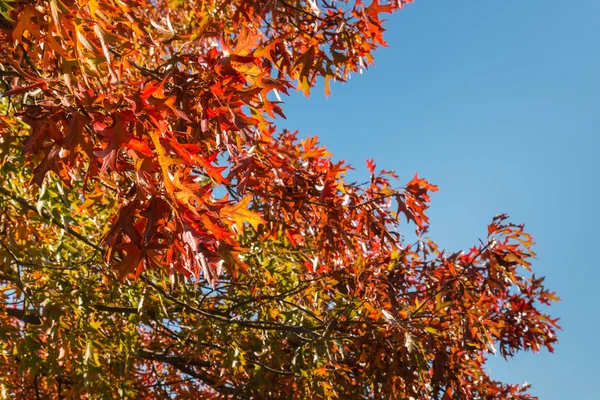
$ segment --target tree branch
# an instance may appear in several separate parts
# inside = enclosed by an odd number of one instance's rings
[[[137,352],[139,356],[145,359],[167,363],[172,365],[184,363],[188,365],[200,367],[210,367],[211,363],[205,360],[201,360],[195,357],[190,357],[171,355],[166,354],[162,353],[158,353],[148,349],[141,349]]]
[[[148,277],[141,275],[142,279],[149,285],[151,286],[168,299],[183,307],[188,310],[203,316],[225,323],[238,325],[244,327],[265,330],[270,330],[296,332],[307,333],[321,337],[322,335],[314,331],[323,328],[323,326],[319,326],[311,328],[300,326],[282,324],[270,321],[259,321],[241,320],[229,318],[200,309],[190,305],[180,300],[173,296],[161,287],[153,282]]]
[[[28,310],[13,308],[6,308],[5,310],[7,315],[18,319],[24,322],[34,325],[40,325],[44,322],[41,317],[28,312]]]
[[[160,362],[170,365],[183,373],[201,381],[215,390],[222,393],[233,393],[236,389],[225,386],[221,384],[211,377],[190,367],[199,367],[206,368],[211,366],[211,363],[194,357],[172,356],[162,353],[157,353],[147,349],[140,349],[138,352],[138,356],[147,360]]]

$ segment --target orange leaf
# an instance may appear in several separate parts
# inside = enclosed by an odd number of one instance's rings
[[[242,228],[244,223],[248,223],[257,229],[260,224],[264,224],[265,222],[262,218],[259,213],[249,210],[249,204],[253,197],[249,195],[245,197],[239,202],[232,206],[225,206],[220,211],[220,215],[234,221],[238,229]]]

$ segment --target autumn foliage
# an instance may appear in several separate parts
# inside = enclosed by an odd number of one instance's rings
[[[402,180],[392,171],[378,171],[372,159],[367,163],[370,181],[356,184],[345,177],[351,166],[335,160],[316,139],[277,129],[275,121],[285,116],[280,98],[296,87],[307,95],[318,85],[328,94],[331,80],[341,81],[373,63],[373,51],[384,45],[382,19],[411,1],[243,0],[13,0],[0,2],[0,394],[13,398],[255,398],[527,399],[527,387],[494,381],[483,368],[488,355],[498,352],[506,358],[521,350],[553,349],[557,324],[539,308],[558,299],[531,270],[533,240],[520,225],[511,224],[504,215],[495,216],[480,242],[467,251],[445,252],[427,237],[427,206],[436,186],[417,176]],[[416,229],[418,239],[410,243],[399,231]]]

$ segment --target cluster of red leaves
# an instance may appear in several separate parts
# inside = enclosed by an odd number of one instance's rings
[[[532,240],[521,227],[507,223],[504,216],[496,217],[489,228],[487,241],[465,253],[447,254],[421,235],[427,231],[429,194],[438,188],[417,176],[400,188],[393,185],[397,178],[393,172],[377,172],[373,160],[367,163],[372,179],[361,185],[343,180],[349,166],[333,159],[314,137],[298,140],[296,133],[277,133],[273,120],[284,115],[277,98],[291,89],[293,79],[307,95],[319,76],[324,78],[326,94],[331,79],[341,80],[373,63],[372,52],[384,43],[381,15],[399,9],[408,1],[389,2],[301,1],[226,0],[175,2],[132,0],[119,1],[39,0],[11,2],[10,18],[1,17],[0,52],[5,93],[31,132],[22,147],[28,158],[32,184],[40,185],[52,174],[70,189],[84,179],[82,209],[101,201],[103,192],[110,191],[118,201],[102,244],[106,259],[124,281],[149,269],[181,274],[198,284],[202,278],[215,289],[223,275],[232,281],[257,274],[250,247],[269,248],[279,254],[297,254],[293,261],[304,266],[297,274],[308,281],[327,277],[319,285],[320,295],[331,303],[321,303],[313,291],[297,301],[313,301],[321,339],[337,333],[334,354],[314,372],[332,377],[321,385],[325,398],[349,390],[375,396],[457,398],[527,398],[524,388],[493,382],[482,369],[488,352],[495,352],[494,342],[505,357],[519,350],[552,348],[557,323],[537,308],[558,299],[534,276],[525,279],[516,269],[529,268]],[[221,378],[207,377],[203,382],[214,390],[241,386],[248,371]],[[288,371],[272,380],[285,389],[278,395],[291,398],[300,384],[295,372]],[[416,244],[406,244],[397,230],[403,218],[415,224],[420,237]],[[187,368],[207,367],[187,353]],[[294,344],[279,340],[280,352],[290,351]],[[280,326],[247,321],[248,327]],[[166,346],[168,340],[161,338],[154,344]],[[280,360],[278,367],[289,368],[289,363]]]
[[[236,255],[242,250],[235,238],[246,221],[256,228],[262,219],[246,209],[249,201],[245,191],[264,193],[269,177],[264,168],[279,168],[282,163],[272,163],[278,142],[272,138],[273,128],[267,119],[283,115],[280,107],[268,97],[274,92],[287,93],[289,78],[296,78],[307,93],[317,76],[342,80],[370,60],[372,50],[383,44],[380,14],[402,6],[375,2],[366,8],[358,1],[350,10],[335,3],[325,3],[324,15],[315,3],[297,4],[245,1],[234,4],[226,2],[187,2],[178,5],[140,2],[76,3],[53,1],[18,4],[13,13],[17,20],[2,32],[3,56],[14,75],[12,86],[3,96],[15,96],[40,88],[43,100],[23,108],[23,119],[32,129],[24,150],[35,159],[33,183],[40,185],[49,170],[59,175],[67,185],[82,174],[90,182],[98,180],[119,193],[122,204],[105,241],[110,247],[107,257],[118,252],[118,268],[124,277],[150,267],[165,267],[197,277],[201,270],[211,283],[217,280],[222,265],[234,275],[246,268]],[[226,186],[241,204],[233,209],[228,198],[214,199],[214,186]],[[240,181],[232,185],[217,163],[224,155]],[[294,190],[312,191],[321,177],[311,176]],[[340,172],[331,170],[323,196],[330,192]],[[155,21],[167,14],[165,26]],[[319,152],[308,158],[319,158]],[[295,167],[302,174],[303,166]]]

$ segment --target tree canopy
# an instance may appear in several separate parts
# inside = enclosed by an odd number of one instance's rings
[[[393,171],[379,171],[372,159],[366,163],[371,180],[361,183],[348,180],[349,164],[336,160],[315,138],[276,128],[277,118],[284,118],[281,97],[296,87],[307,95],[318,85],[328,96],[330,81],[342,81],[373,63],[373,51],[384,45],[382,19],[411,1],[265,0],[0,0],[0,394],[16,398],[286,398],[527,399],[527,386],[495,382],[484,369],[486,358],[497,351],[506,358],[522,350],[552,349],[558,324],[541,308],[558,299],[531,270],[533,238],[504,215],[497,215],[471,250],[446,252],[427,236],[429,195],[438,188],[423,178],[400,179]],[[417,238],[409,241],[400,231],[414,230]]]

